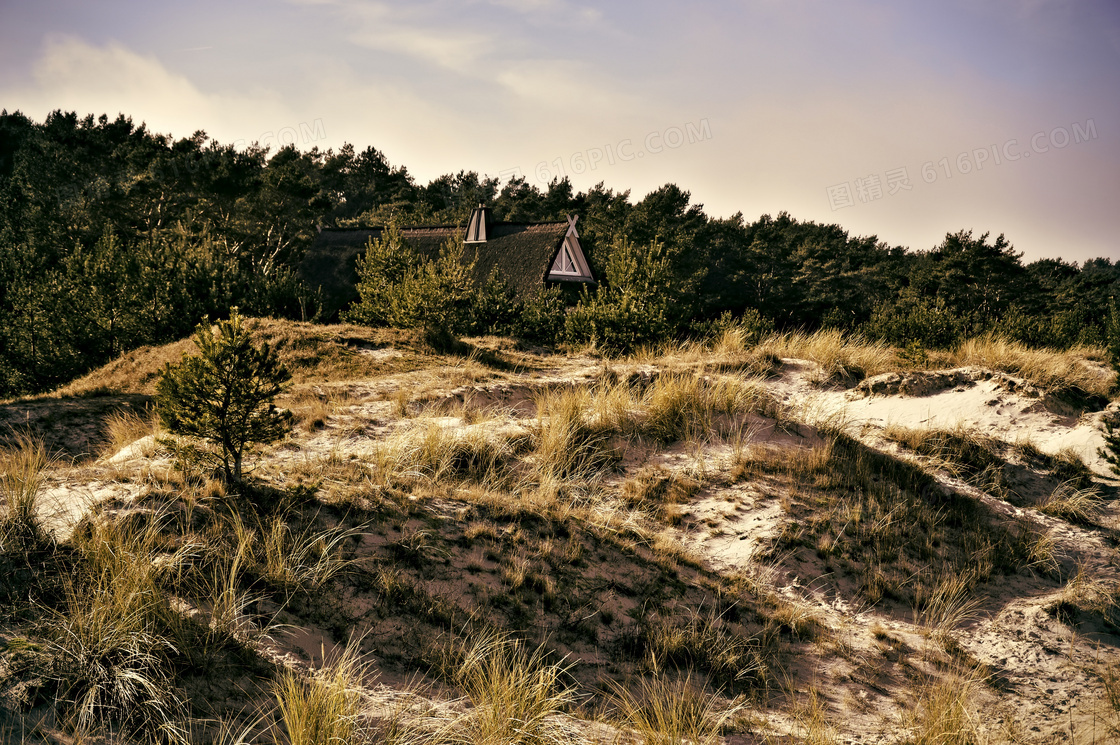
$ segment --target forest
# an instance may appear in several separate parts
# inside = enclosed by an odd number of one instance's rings
[[[599,284],[562,313],[547,312],[558,297],[513,298],[497,279],[483,288],[451,288],[440,268],[403,262],[390,283],[429,281],[429,291],[456,290],[455,334],[502,333],[551,344],[595,343],[605,350],[627,351],[638,346],[708,333],[722,324],[747,322],[760,329],[840,329],[914,350],[948,348],[966,338],[993,333],[1037,347],[1066,348],[1081,344],[1116,345],[1120,332],[1114,297],[1120,289],[1120,264],[1103,257],[1078,264],[1053,257],[1024,263],[1008,237],[963,228],[928,249],[891,246],[872,236],[851,236],[839,225],[800,221],[785,212],[748,221],[743,214],[713,218],[681,187],[669,183],[639,199],[602,184],[577,193],[566,178],[540,189],[521,178],[504,183],[471,171],[445,174],[424,185],[373,147],[301,151],[221,144],[200,131],[176,141],[128,119],[54,111],[42,122],[0,111],[0,398],[47,391],[133,348],[187,337],[201,318],[227,318],[232,307],[246,315],[324,321],[315,290],[301,283],[296,269],[318,226],[462,224],[480,200],[491,206],[496,220],[541,221],[577,214],[582,242]],[[384,314],[356,306],[344,319],[387,322]]]

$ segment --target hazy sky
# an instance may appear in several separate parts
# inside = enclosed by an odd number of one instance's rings
[[[1120,258],[1120,0],[946,0],[910,2],[759,0],[671,3],[658,0],[583,5],[565,0],[388,1],[324,0],[172,3],[74,0],[0,1],[0,106],[41,120],[53,109],[128,115],[157,132],[183,137],[200,128],[221,142],[296,143],[301,149],[373,145],[421,181],[465,169],[495,176],[519,173],[543,187],[553,175],[568,175],[578,190],[600,182],[638,198],[663,183],[676,182],[713,216],[788,212],[800,219],[839,223],[851,232],[918,249],[932,248],[951,230],[1004,233],[1027,260],[1048,256],[1080,261],[1097,256]]]

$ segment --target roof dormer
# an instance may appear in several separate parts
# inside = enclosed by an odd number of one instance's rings
[[[473,209],[469,219],[464,240],[465,243],[483,243],[487,242],[487,228],[491,220],[490,209],[480,202],[477,208]]]

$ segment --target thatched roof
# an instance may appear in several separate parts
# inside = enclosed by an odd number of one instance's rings
[[[484,282],[494,268],[519,296],[527,298],[542,288],[572,223],[565,221],[539,223],[489,223],[486,242],[465,244],[464,261],[475,260],[474,279],[480,283]],[[382,227],[350,229],[322,229],[308,250],[300,267],[300,276],[313,288],[322,288],[324,313],[328,318],[357,298],[356,258],[366,250],[369,241],[379,239]],[[451,237],[462,246],[465,233],[463,226],[440,225],[401,229],[402,237],[417,251],[434,259],[442,246]],[[587,283],[588,279],[570,279],[553,276],[547,280]]]

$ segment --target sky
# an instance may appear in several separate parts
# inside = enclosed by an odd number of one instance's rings
[[[916,250],[929,250],[957,230],[1006,235],[1026,261],[1049,257],[1081,262],[1095,257],[1120,258],[1120,0],[895,0],[699,0],[686,4],[655,0],[581,4],[572,0],[367,1],[359,0],[209,0],[169,3],[110,0],[0,0],[0,107],[41,121],[53,110],[128,116],[156,132],[180,138],[201,130],[223,144],[297,145],[301,150],[374,146],[421,183],[462,169],[505,179],[519,175],[543,189],[553,177],[567,176],[578,191],[600,183],[638,199],[665,183],[677,184],[714,217],[776,215],[781,211]]]

